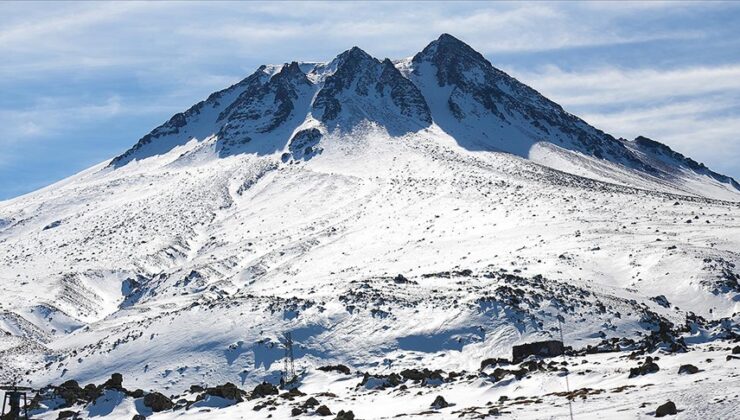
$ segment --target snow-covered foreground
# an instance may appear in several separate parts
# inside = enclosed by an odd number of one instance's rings
[[[570,371],[571,390],[580,391],[573,405],[575,414],[616,418],[647,415],[671,398],[685,417],[731,418],[737,391],[737,359],[724,360],[740,334],[740,193],[735,182],[646,138],[628,142],[605,135],[494,68],[466,46],[444,36],[409,61],[381,62],[354,48],[327,64],[268,66],[158,127],[123,155],[42,190],[0,204],[0,381],[47,388],[37,402],[52,411],[35,413],[53,419],[62,410],[81,411],[85,416],[150,414],[144,400],[188,393],[190,408],[157,412],[155,419],[197,414],[205,418],[281,418],[311,395],[334,412],[351,409],[358,418],[384,418],[427,411],[438,394],[456,405],[438,409],[443,417],[484,414],[493,409],[528,419],[565,415],[563,366]],[[232,383],[244,399],[261,382],[278,383],[286,356],[280,338],[291,332],[302,396],[252,399],[232,406],[201,389]],[[567,365],[540,366],[523,376],[518,366],[479,368],[485,359],[511,357],[512,345],[561,337],[560,323],[565,344],[572,348]],[[428,383],[367,390],[386,379],[358,376],[357,371],[386,376],[409,369],[442,371]],[[659,372],[628,379],[635,357],[658,356]],[[127,398],[117,385],[102,386],[115,372],[123,375]],[[318,367],[345,364],[352,374],[325,373]],[[678,366],[691,363],[703,371],[678,376]],[[98,384],[84,391],[71,381]]]
[[[25,279],[4,290],[19,298],[3,301],[3,329],[18,333],[2,338],[5,377],[28,370],[22,377],[36,387],[69,379],[100,384],[115,371],[123,374],[129,388],[181,394],[192,385],[234,384],[247,390],[265,379],[277,383],[283,363],[282,332],[291,331],[295,339],[298,370],[310,371],[300,388],[305,392],[328,388],[342,398],[330,401],[330,408],[349,408],[363,418],[423,409],[435,394],[449,388],[449,400],[459,405],[444,412],[486,403],[498,395],[539,397],[557,415],[559,397],[543,395],[562,390],[563,378],[549,373],[505,385],[473,380],[407,393],[347,394],[359,380],[314,373],[316,367],[337,362],[368,372],[420,368],[475,372],[486,357],[510,357],[512,344],[559,336],[557,316],[563,317],[565,342],[577,350],[622,338],[641,340],[666,322],[689,346],[728,337],[737,331],[737,290],[732,288],[740,240],[738,204],[637,190],[566,175],[504,154],[472,153],[439,144],[445,139],[392,139],[373,132],[355,136],[356,144],[328,143],[321,158],[303,164],[265,168],[252,156],[205,160],[197,166],[177,166],[180,151],[102,176],[94,171],[52,191],[58,196],[51,201],[44,192],[13,202],[28,221],[13,229],[27,229],[25,234],[5,235],[3,276]],[[571,375],[573,388],[609,389],[642,381],[624,381],[624,372],[633,363],[608,355],[588,357],[595,362],[614,358],[589,375]],[[632,398],[606,393],[588,397],[589,409],[646,413],[655,407],[638,405],[672,393],[656,383],[646,400],[636,389]],[[718,375],[699,383],[678,378],[670,387],[689,401],[731,380],[732,362],[701,366]],[[536,404],[521,403],[505,409],[535,418],[540,414]],[[223,410],[223,416],[255,415],[249,402]],[[694,361],[704,353],[693,351],[674,359]],[[55,273],[64,265],[72,268],[60,276]],[[163,416],[198,413],[192,409]],[[129,410],[130,401],[115,410]]]
[[[498,383],[477,372],[467,372],[455,380],[424,383],[407,379],[400,385],[384,388],[370,388],[362,383],[362,374],[313,371],[302,376],[298,386],[301,393],[280,391],[280,395],[259,397],[241,402],[211,396],[194,403],[194,395],[187,393],[174,399],[182,402],[172,411],[154,413],[144,405],[141,398],[128,397],[117,391],[109,391],[94,404],[84,408],[72,408],[82,417],[107,416],[111,418],[130,419],[138,413],[152,419],[252,419],[317,417],[317,407],[322,405],[331,410],[331,419],[340,411],[351,411],[357,419],[379,419],[419,417],[434,418],[489,418],[546,419],[568,418],[572,407],[574,418],[623,419],[630,418],[653,418],[657,407],[669,401],[674,402],[678,410],[677,419],[729,419],[737,417],[737,402],[740,397],[740,359],[726,360],[731,351],[726,342],[713,345],[696,345],[686,353],[657,353],[651,354],[661,369],[657,372],[629,379],[629,367],[637,366],[644,361],[644,357],[631,358],[624,352],[552,359],[557,369],[567,366],[571,393],[566,392],[565,371],[532,371],[520,379],[510,376]],[[689,364],[698,367],[697,374],[678,373],[681,366]],[[56,419],[61,410],[52,410],[39,415],[40,419]],[[446,407],[431,407],[439,395],[450,405]],[[311,405],[311,398],[319,405]]]

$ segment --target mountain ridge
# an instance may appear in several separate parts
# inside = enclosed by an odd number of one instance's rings
[[[642,402],[671,399],[689,416],[732,417],[739,367],[728,355],[740,335],[740,206],[733,191],[695,162],[647,139],[613,140],[482,61],[449,60],[441,88],[432,48],[417,60],[377,60],[358,49],[328,63],[288,63],[258,68],[252,75],[170,119],[125,154],[38,191],[0,203],[0,380],[42,388],[33,417],[52,420],[75,410],[80,417],[147,418],[285,418],[319,414],[303,400],[314,398],[334,411],[351,409],[364,420],[424,414],[439,394],[456,405],[433,408],[443,417],[511,413],[523,419],[565,415],[569,395],[589,395],[572,401],[576,413],[598,411],[614,418],[652,415],[653,407]],[[564,361],[531,359],[515,365],[510,358],[514,345],[562,338],[569,349]],[[279,384],[286,362],[284,334],[291,333],[299,390],[266,397],[260,391]],[[176,409],[153,412],[146,404],[158,394],[172,397]],[[683,364],[694,364],[697,376],[677,372]],[[563,392],[563,376],[568,373],[574,393]],[[248,401],[222,397],[228,388]],[[81,397],[74,393],[78,384],[104,384],[85,387]],[[696,404],[720,395],[724,402]]]
[[[327,130],[339,129],[348,131],[363,121],[372,121],[399,135],[437,125],[457,140],[460,145],[471,150],[503,151],[531,159],[541,153],[539,149],[554,146],[637,172],[661,182],[690,184],[707,181],[716,184],[707,189],[693,186],[681,186],[678,191],[701,195],[725,189],[719,198],[740,199],[740,185],[731,177],[717,173],[681,155],[673,164],[655,162],[654,156],[647,156],[651,150],[664,150],[638,142],[626,143],[587,124],[535,90],[496,68],[482,55],[452,35],[444,34],[408,60],[395,65],[388,59],[378,60],[356,46],[340,54],[331,62],[299,65],[295,62],[281,66],[262,66],[254,73],[231,87],[215,93],[183,113],[179,113],[144,137],[130,149],[113,159],[110,166],[119,167],[137,158],[137,150],[151,148],[151,152],[139,152],[139,158],[145,158],[183,144],[193,138],[203,141],[211,135],[230,146],[253,141],[260,143],[259,135],[268,135],[271,146],[263,150],[258,147],[234,148],[231,153],[275,152],[279,149],[290,154],[290,140],[298,129],[316,119]],[[297,106],[298,93],[287,91],[272,97],[265,96],[287,67],[313,89],[310,106]],[[241,113],[241,121],[230,121],[228,117],[232,108],[251,99],[253,106],[264,111],[269,105],[279,114],[259,127],[244,123],[258,116]],[[236,99],[219,112],[218,118],[209,126],[197,118],[208,104],[214,109],[223,105],[234,91],[239,91]],[[279,136],[269,136],[270,132],[279,128],[291,114],[296,121]],[[553,159],[534,161],[568,172],[568,165],[553,164]],[[619,177],[591,174],[592,178],[619,183]],[[424,80],[422,67],[432,66],[433,81]],[[430,101],[437,102],[433,116],[429,106]],[[190,130],[190,125],[204,126]]]

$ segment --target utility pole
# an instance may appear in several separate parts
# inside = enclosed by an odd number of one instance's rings
[[[568,373],[569,375],[569,370],[566,366],[566,372],[565,376],[566,384],[566,388],[568,396],[566,397],[568,401],[570,415],[570,419],[573,420],[573,413],[571,395],[569,384]],[[563,361],[566,362],[565,348],[565,344],[564,340],[561,316],[562,315],[558,314],[557,319],[558,319],[559,329],[561,339],[561,343],[563,343]]]
[[[294,362],[293,344],[292,335],[290,332],[286,332],[283,334],[284,338],[283,343],[285,351],[284,366],[283,379],[283,383],[286,384],[290,383],[294,381],[296,377]]]

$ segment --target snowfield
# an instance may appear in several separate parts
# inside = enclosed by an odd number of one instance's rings
[[[496,69],[466,45],[445,34],[412,59],[381,62],[354,48],[331,62],[266,67],[158,127],[123,155],[34,193],[0,203],[0,380],[43,389],[34,404],[34,418],[55,419],[66,410],[84,418],[276,418],[320,415],[324,404],[335,418],[340,409],[362,419],[420,416],[435,418],[566,418],[571,397],[574,418],[653,418],[658,406],[672,400],[678,408],[677,418],[736,418],[739,389],[740,237],[740,189],[735,182],[649,139],[623,140],[606,135]],[[512,345],[561,337],[560,322],[565,344],[571,348],[564,357],[510,364]],[[275,394],[263,382],[278,385],[286,356],[280,339],[286,331],[293,334],[298,391]],[[640,367],[651,356],[660,369],[630,378],[630,369]],[[157,392],[174,405],[155,412],[151,406]],[[99,386],[83,391],[70,384],[53,388],[69,380]],[[699,369],[694,373],[677,373],[687,363]],[[349,373],[317,368],[342,365]],[[440,394],[450,406],[431,405]],[[123,374],[123,384],[109,380],[114,373]],[[240,390],[217,388],[229,382]]]

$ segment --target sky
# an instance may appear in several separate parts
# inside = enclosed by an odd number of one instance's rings
[[[332,2],[328,3],[166,2],[0,2],[0,200],[12,198],[50,184],[120,154],[156,126],[214,92],[243,79],[260,65],[299,61],[328,61],[355,44],[380,59],[410,57],[445,31],[461,39],[486,56],[496,66],[535,89],[593,125],[617,137],[632,138],[643,135],[662,142],[717,171],[740,179],[740,2],[531,2]]]

